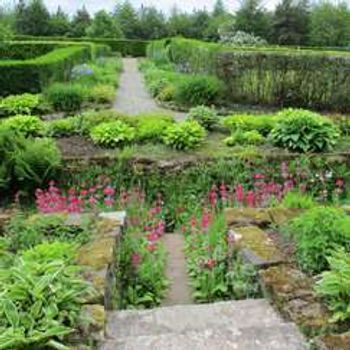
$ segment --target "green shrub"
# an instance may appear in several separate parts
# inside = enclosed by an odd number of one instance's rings
[[[343,210],[334,208],[318,207],[310,210],[298,217],[292,220],[288,225],[287,231],[292,235],[296,245],[296,255],[298,263],[303,270],[310,273],[319,273],[328,269],[329,267],[326,257],[330,255],[333,250],[338,246],[345,247],[348,252],[350,245],[350,219]]]
[[[51,179],[54,179],[61,165],[61,156],[55,142],[51,139],[41,138],[43,139],[36,138],[34,139],[24,139],[21,147],[16,149],[13,154],[12,157],[14,165],[14,175],[21,188],[29,192],[33,191],[37,188],[41,187]]]
[[[81,131],[84,135],[88,135],[93,128],[98,125],[104,123],[112,122],[120,120],[129,125],[134,126],[136,122],[135,118],[130,118],[121,114],[117,111],[112,109],[107,109],[105,110],[101,110],[97,111],[93,110],[89,111],[83,113],[81,117]]]
[[[210,130],[218,123],[219,119],[219,118],[215,110],[206,106],[198,106],[191,109],[190,109],[189,113],[187,117],[190,120],[196,120],[199,124],[205,128],[205,129]]]
[[[49,137],[65,137],[74,135],[78,133],[79,133],[80,122],[80,118],[78,117],[68,117],[68,118],[52,120],[53,121],[46,122],[45,127],[46,131],[46,135]]]
[[[164,135],[163,139],[165,144],[179,150],[188,150],[193,149],[199,146],[204,140],[206,136],[206,131],[198,122],[194,121],[186,121],[174,125],[167,128]]]
[[[109,147],[111,148],[115,147],[122,146],[131,142],[135,139],[135,130],[131,127],[121,121],[117,120],[118,121],[103,123],[98,125],[91,130],[90,135],[91,138],[95,144],[105,147]]]
[[[7,116],[10,115],[29,115],[36,111],[39,106],[40,102],[40,95],[26,93],[21,95],[12,95],[2,99],[0,102],[0,115],[3,114]]]
[[[89,93],[89,99],[94,102],[99,103],[112,103],[115,97],[115,90],[114,86],[102,84],[97,84],[99,85],[94,86]]]
[[[331,150],[336,143],[341,133],[332,121],[315,113],[306,110],[296,109],[288,109],[278,113],[279,119],[277,124],[270,134],[270,139],[275,146],[285,148],[291,151],[302,152],[322,152]]]
[[[158,100],[164,102],[169,102],[174,100],[176,92],[176,88],[174,85],[170,84],[166,85],[162,88],[157,96]]]
[[[81,85],[77,84],[73,84],[55,83],[48,88],[45,92],[45,96],[47,100],[52,106],[56,111],[71,112],[80,110],[85,99],[87,94],[85,88]]]
[[[16,259],[11,266],[0,270],[0,293],[1,297],[0,310],[0,349],[30,349],[53,348],[60,349],[67,348],[61,343],[63,337],[75,331],[78,324],[81,310],[83,303],[91,293],[91,287],[79,275],[79,271],[72,261],[73,257],[63,257],[59,259],[53,259],[52,251],[61,252],[73,251],[66,243],[56,243],[40,245],[29,252],[25,252]]]
[[[4,128],[10,130],[21,133],[26,137],[31,136],[39,136],[43,133],[44,129],[44,124],[39,117],[35,116],[21,115],[16,116],[7,118],[2,121],[0,125],[0,128]]]
[[[228,146],[233,147],[231,146],[242,145],[258,145],[264,143],[265,139],[258,131],[245,131],[237,130],[236,132],[229,137],[224,140],[224,143]]]
[[[294,209],[309,209],[313,208],[317,205],[313,198],[310,195],[303,193],[298,192],[290,191],[284,197],[281,203],[281,206],[285,208]]]
[[[316,289],[317,293],[326,300],[327,304],[333,315],[330,321],[333,322],[341,322],[350,321],[350,254],[342,249],[333,252],[327,259],[331,271],[322,272],[321,279],[317,282]]]
[[[241,115],[234,115],[223,118],[222,125],[228,129],[232,132],[239,130],[246,131],[258,131],[262,135],[266,137],[271,131],[276,124],[278,117],[275,115],[254,115],[245,114]]]
[[[174,124],[174,118],[168,115],[158,114],[150,114],[148,115],[140,115],[135,117],[136,125],[135,124],[136,130],[136,137],[138,141],[145,142],[149,141],[154,142],[161,142],[165,130],[170,126]]]
[[[176,83],[176,89],[175,100],[178,104],[187,106],[208,105],[215,104],[222,97],[224,88],[220,80],[215,77],[211,76],[201,76],[189,75],[185,77]]]

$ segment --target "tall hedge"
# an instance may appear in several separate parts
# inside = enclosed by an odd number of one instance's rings
[[[165,59],[175,64],[179,71],[193,73],[216,74],[227,86],[227,97],[230,102],[249,104],[261,104],[275,106],[287,106],[334,110],[344,112],[350,111],[350,53],[339,51],[302,49],[278,47],[249,48],[234,47],[191,40],[174,38],[151,43],[148,48],[148,56],[154,60]]]
[[[15,39],[23,41],[27,40],[34,41],[32,40],[47,41],[61,41],[84,42],[90,42],[100,44],[108,45],[113,52],[118,52],[125,56],[142,57],[146,56],[146,49],[149,42],[144,40],[115,39],[101,38],[78,38],[56,37],[41,37],[20,35],[15,37]]]

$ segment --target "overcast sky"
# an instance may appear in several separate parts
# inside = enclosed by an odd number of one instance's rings
[[[44,0],[47,6],[52,11],[56,11],[58,4],[67,12],[71,14],[84,5],[92,13],[102,9],[109,11],[113,9],[119,0]],[[183,10],[190,11],[195,8],[199,9],[206,8],[211,10],[216,0],[129,0],[137,9],[142,4],[146,6],[149,5],[153,5],[165,12],[167,14],[175,2],[179,8]],[[223,0],[229,10],[234,10],[238,5],[240,0]],[[279,0],[266,0],[266,8],[273,8],[278,1]]]

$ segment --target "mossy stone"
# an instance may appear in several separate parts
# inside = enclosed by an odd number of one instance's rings
[[[265,227],[271,224],[271,219],[266,209],[256,208],[226,208],[224,211],[224,215],[227,226],[240,226],[253,225],[261,227]]]

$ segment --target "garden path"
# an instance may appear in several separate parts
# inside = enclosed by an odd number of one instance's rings
[[[164,243],[166,248],[168,252],[168,261],[166,274],[170,282],[170,285],[167,297],[166,298],[163,303],[164,306],[179,305],[184,305],[192,303],[188,275],[186,269],[186,261],[185,256],[183,251],[184,247],[184,236],[178,233],[174,233],[172,234],[166,234],[164,237]]]
[[[165,113],[173,116],[178,121],[184,120],[186,115],[185,113],[178,112],[162,108],[158,106],[153,98],[151,97],[146,88],[143,77],[138,68],[138,60],[135,58],[123,58],[123,72],[120,78],[119,88],[117,94],[113,107],[119,111],[129,115],[134,115],[142,113],[150,113],[154,112],[159,113]]]

